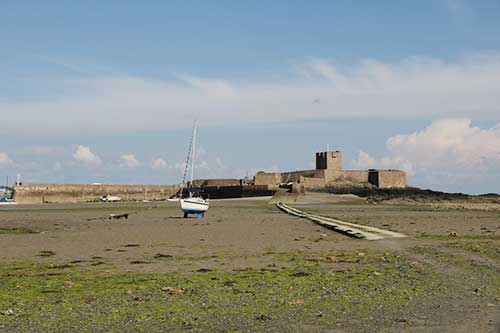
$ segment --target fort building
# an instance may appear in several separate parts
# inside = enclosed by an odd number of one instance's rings
[[[305,188],[319,188],[334,184],[336,182],[348,180],[353,183],[365,183],[370,184],[379,188],[402,188],[406,187],[406,175],[404,171],[392,169],[349,170],[342,169],[342,153],[339,151],[328,151],[326,152],[320,152],[316,153],[316,169],[285,172],[260,172],[256,174],[254,183],[257,185],[264,185],[273,186],[285,183],[293,183]]]

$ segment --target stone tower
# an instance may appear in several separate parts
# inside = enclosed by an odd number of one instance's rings
[[[316,169],[319,170],[324,170],[324,169],[340,171],[342,170],[342,153],[339,151],[328,151],[326,152],[320,152],[316,153]]]

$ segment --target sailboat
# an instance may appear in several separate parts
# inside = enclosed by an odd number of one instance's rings
[[[209,207],[209,200],[202,198],[198,191],[197,193],[193,186],[194,167],[195,163],[196,144],[197,124],[195,120],[193,128],[193,132],[186,162],[186,167],[184,171],[184,175],[180,191],[180,198],[179,200],[181,208],[184,214],[184,218],[187,218],[189,214],[193,214],[197,217],[202,217]],[[190,180],[187,187],[188,191],[188,196],[184,198],[184,188],[185,180],[187,172],[189,166],[189,162],[191,162],[190,171]]]

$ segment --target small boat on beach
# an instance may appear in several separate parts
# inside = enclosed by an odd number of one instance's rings
[[[195,120],[191,142],[189,147],[183,179],[179,193],[180,193],[179,202],[185,218],[192,214],[199,218],[203,216],[205,212],[207,212],[209,208],[209,199],[203,198],[193,185],[194,170],[195,162],[196,144],[197,124]],[[185,181],[188,169],[190,169],[190,180],[186,187],[185,185]],[[184,196],[185,188],[187,188],[187,197]]]

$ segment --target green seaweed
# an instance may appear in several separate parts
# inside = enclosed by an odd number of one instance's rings
[[[500,259],[500,243],[492,241],[455,241],[447,243],[447,246],[451,248],[464,249],[462,250],[470,251],[476,253],[495,259]]]
[[[13,234],[15,235],[20,234],[18,235],[25,234],[35,234],[40,232],[38,231],[30,228],[22,227],[1,227],[0,230],[0,234]]]
[[[28,330],[44,331],[59,330],[104,330],[108,331],[133,330],[163,331],[168,330],[207,330],[211,331],[266,330],[276,326],[288,330],[296,330],[299,324],[333,325],[350,317],[368,325],[372,324],[371,315],[378,311],[377,306],[382,304],[387,308],[399,308],[431,292],[438,285],[439,277],[430,269],[414,265],[404,257],[385,254],[336,253],[339,262],[323,259],[332,253],[317,253],[315,261],[301,253],[278,253],[274,259],[278,262],[289,262],[291,266],[273,270],[248,269],[243,271],[220,271],[152,274],[111,272],[97,267],[91,269],[73,266],[50,266],[25,262],[0,265],[0,289],[2,293],[0,300],[0,310],[13,309],[13,315],[0,315],[0,328],[19,331]],[[164,290],[180,290],[176,294]],[[341,265],[344,269],[336,270]]]

